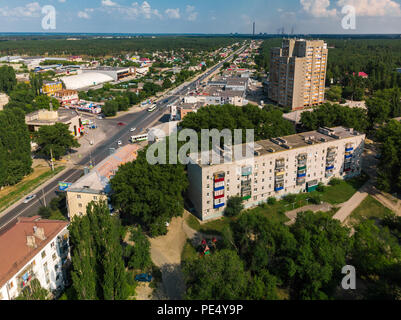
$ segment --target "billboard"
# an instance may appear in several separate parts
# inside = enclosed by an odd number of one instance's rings
[[[66,191],[72,184],[73,183],[64,182],[60,182],[58,183],[59,187],[59,190],[62,191]]]

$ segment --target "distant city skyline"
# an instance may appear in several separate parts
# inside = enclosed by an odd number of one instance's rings
[[[180,33],[225,34],[233,33],[252,34],[254,21],[256,25],[256,33],[314,34],[318,33],[337,34],[362,34],[401,33],[401,0],[288,0],[278,1],[256,0],[221,0],[217,1],[207,0],[200,1],[178,0],[150,0],[144,1],[122,0],[31,0],[0,0],[0,32],[56,32],[119,33]],[[56,9],[56,30],[46,30],[42,29],[42,8],[49,5]],[[356,29],[343,29],[341,22],[345,15],[341,10],[348,5],[353,5],[356,13]]]

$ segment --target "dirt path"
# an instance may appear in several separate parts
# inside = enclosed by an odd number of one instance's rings
[[[318,211],[327,212],[333,208],[335,207],[328,203],[321,203],[323,204],[313,205],[309,205],[299,208],[286,212],[285,215],[291,220],[284,223],[287,225],[289,225],[294,224],[298,213],[301,212],[307,211],[318,212]]]

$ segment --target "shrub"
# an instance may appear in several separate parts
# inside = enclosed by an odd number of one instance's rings
[[[317,193],[315,194],[311,194],[310,198],[309,198],[311,203],[316,204],[320,204],[322,200],[321,199],[321,195]]]
[[[270,205],[274,205],[277,201],[278,200],[274,197],[269,197],[267,201],[268,204]]]
[[[326,187],[325,187],[323,183],[319,183],[316,189],[318,192],[324,192]]]
[[[330,180],[329,184],[332,186],[338,185],[340,184],[342,180],[337,178],[334,178]]]
[[[283,198],[286,202],[291,203],[295,202],[297,196],[294,194],[287,194],[289,195],[285,195]]]

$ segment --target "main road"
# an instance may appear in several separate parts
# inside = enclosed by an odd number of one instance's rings
[[[105,141],[97,148],[92,152],[91,156],[94,163],[99,163],[110,155],[110,148],[115,148],[117,140],[127,141],[132,134],[129,128],[137,128],[136,132],[140,132],[144,131],[153,123],[162,117],[168,109],[167,106],[177,101],[180,95],[184,95],[189,91],[195,89],[198,83],[202,81],[220,68],[236,54],[243,52],[246,47],[244,46],[230,56],[206,72],[201,76],[188,84],[184,85],[171,91],[174,95],[160,99],[157,105],[156,111],[149,113],[146,109],[134,114],[127,114],[118,118],[118,121],[126,123],[126,125]],[[39,208],[48,203],[57,196],[58,185],[58,181],[75,182],[83,175],[83,166],[89,166],[90,156],[87,156],[77,163],[77,168],[72,168],[68,169],[57,179],[52,181],[43,188],[37,193],[37,197],[27,204],[21,203],[7,213],[0,217],[0,230],[5,229],[13,221],[20,216],[31,216],[37,213]],[[110,121],[106,119],[102,121]]]

